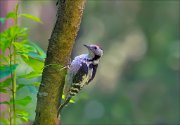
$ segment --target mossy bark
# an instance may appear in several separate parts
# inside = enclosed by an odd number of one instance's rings
[[[78,32],[85,4],[85,0],[60,0],[58,5],[57,20],[53,31],[52,32],[51,38],[49,39],[49,43],[45,65],[54,64],[58,64],[64,66],[68,64],[68,60],[70,59],[70,56],[74,42]],[[37,100],[36,115],[34,123],[34,125],[55,125],[59,124],[59,119],[57,118],[57,114],[58,108],[60,104],[63,89],[66,70],[62,70],[60,71],[55,68],[52,66],[46,66],[43,71],[41,84],[37,96]]]

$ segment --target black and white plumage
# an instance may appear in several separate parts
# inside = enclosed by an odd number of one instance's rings
[[[86,85],[87,85],[94,79],[99,62],[99,60],[103,54],[103,51],[99,46],[95,45],[84,45],[89,51],[89,53],[87,54],[83,54],[76,57],[74,59],[70,65],[70,66],[67,73],[66,78],[65,85],[64,89],[65,101],[60,107],[59,110],[60,110],[69,102],[72,97],[73,96],[74,96]]]

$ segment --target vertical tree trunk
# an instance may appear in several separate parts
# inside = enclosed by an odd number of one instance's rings
[[[57,16],[57,20],[53,31],[50,40],[49,38],[49,43],[45,65],[54,64],[59,64],[64,66],[67,65],[72,49],[74,42],[78,32],[85,3],[85,0],[59,0]],[[59,105],[61,100],[64,83],[65,75],[66,71],[65,70],[59,71],[52,66],[47,66],[44,70],[42,75],[42,79],[38,94],[37,95],[37,100],[36,115],[34,123],[34,125],[54,125],[58,124],[57,111]],[[43,38],[43,33],[42,36]]]

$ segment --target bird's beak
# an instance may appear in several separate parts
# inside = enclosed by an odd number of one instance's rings
[[[90,49],[90,46],[86,45],[83,45],[87,48]]]

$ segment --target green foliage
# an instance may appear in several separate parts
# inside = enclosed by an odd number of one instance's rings
[[[1,18],[0,16],[0,23],[3,24],[5,23],[5,18]]]
[[[6,15],[6,19],[12,18],[15,19],[16,17],[16,12],[12,11],[14,12],[10,12]]]
[[[0,93],[6,93],[7,92],[7,88],[10,86],[11,80],[12,79],[6,79],[6,80],[0,83]]]
[[[20,92],[22,87],[23,88],[29,87],[29,86],[33,87],[37,87],[41,84],[39,82],[25,83],[19,83],[18,81],[23,78],[24,79],[29,79],[36,78],[40,76],[41,76],[44,63],[45,55],[44,51],[39,47],[28,39],[28,29],[29,28],[20,26],[17,24],[20,17],[27,17],[25,18],[41,23],[43,22],[38,18],[32,15],[28,14],[18,14],[18,6],[17,4],[15,11],[10,12],[5,16],[7,17],[0,18],[0,22],[3,24],[9,19],[13,19],[15,23],[7,29],[0,33],[0,50],[2,50],[2,54],[1,56],[2,62],[0,66],[0,82],[1,80],[0,87],[0,93],[8,94],[10,98],[5,101],[1,101],[0,104],[4,104],[8,106],[9,106],[10,112],[8,110],[3,112],[5,113],[3,114],[0,119],[0,124],[20,124],[28,121],[29,119],[29,113],[25,110],[25,106],[26,106],[32,102],[32,98],[30,96],[26,96],[19,99],[18,96],[16,99],[16,92]],[[27,67],[31,67],[32,71],[26,74],[18,74],[18,76],[17,77],[18,66],[25,63]],[[5,115],[5,114],[9,114],[9,118],[7,120],[7,115]],[[21,121],[20,123],[15,120]]]
[[[74,103],[76,102],[72,99],[68,102],[73,103]],[[65,95],[62,95],[62,99],[65,100]]]
[[[35,72],[37,71],[33,71],[27,74],[24,74],[17,77],[19,78],[24,78],[29,79],[41,76],[41,73]]]
[[[9,66],[11,65],[4,65],[0,66],[0,72],[1,76],[0,74],[0,79],[2,79],[7,77],[12,73],[10,72],[14,72],[16,69],[18,65],[16,64],[12,64],[14,65]]]
[[[29,104],[32,100],[30,96],[26,96],[26,97],[21,99],[15,100],[15,102],[18,106],[19,105],[25,106]]]
[[[19,44],[14,42],[18,42],[13,40],[17,37],[19,38],[15,40],[21,41],[26,39],[27,37],[27,28],[23,27],[24,28],[15,25],[13,26],[12,26],[4,31],[5,32],[0,33],[1,40],[0,44],[0,48],[3,52],[11,46],[11,44],[14,44],[15,48],[17,45],[15,44]]]
[[[24,13],[19,15],[20,16],[22,16],[37,22],[39,23],[43,23],[42,22],[39,18],[29,14]]]
[[[17,110],[17,116],[15,117],[17,117],[23,122],[27,122],[28,120],[29,113],[27,111],[23,110]]]
[[[26,122],[28,122],[30,116],[29,115],[29,111],[26,111],[26,106],[32,102],[32,97],[27,95],[25,95],[22,97],[17,96],[16,97],[17,93],[21,93],[24,89],[28,89],[32,94],[31,89],[36,90],[39,85],[40,85],[39,81],[33,81],[33,79],[36,79],[42,75],[42,71],[44,66],[44,61],[46,57],[46,55],[42,49],[37,45],[33,42],[28,39],[28,28],[26,27],[20,26],[18,23],[18,19],[24,17],[30,20],[40,23],[42,23],[42,22],[39,18],[29,14],[24,13],[19,15],[18,10],[18,5],[17,5],[14,11],[10,12],[4,17],[0,17],[0,23],[4,25],[6,21],[10,19],[14,21],[14,25],[11,26],[0,33],[0,49],[2,52],[1,58],[2,62],[0,66],[0,82],[1,80],[0,87],[0,93],[2,93],[7,94],[10,98],[4,101],[1,101],[0,104],[7,105],[10,109],[6,111],[3,113],[8,114],[9,118],[7,118],[7,115],[1,115],[0,120],[0,124],[15,124],[22,124]],[[26,64],[24,68],[29,68],[28,72],[19,73],[22,64]],[[64,69],[62,65],[56,64],[51,64],[47,66],[51,66],[57,69]],[[74,103],[74,100],[70,100],[71,103]],[[26,82],[24,81],[28,81],[28,83]]]

